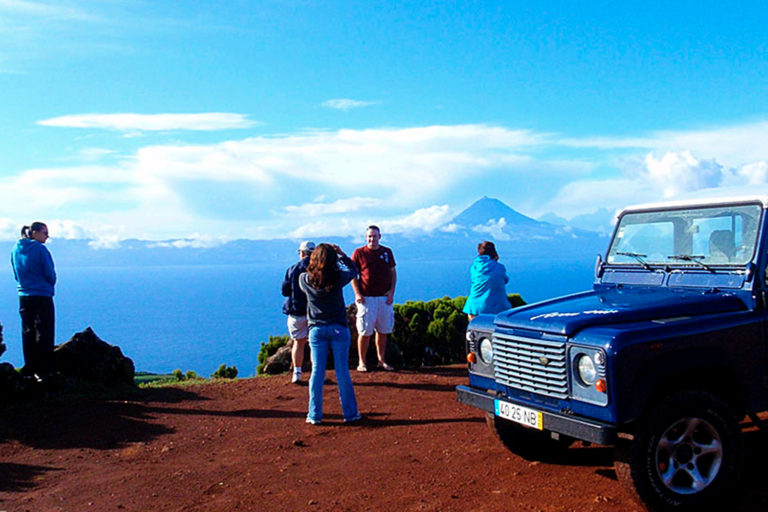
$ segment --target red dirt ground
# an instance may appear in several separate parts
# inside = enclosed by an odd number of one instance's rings
[[[65,402],[52,400],[0,410],[0,511],[269,511],[274,510],[505,511],[639,511],[617,482],[610,448],[573,446],[558,464],[528,461],[508,452],[487,429],[482,412],[456,403],[454,385],[466,382],[466,369],[453,367],[387,373],[352,374],[361,412],[367,417],[361,424],[345,425],[342,421],[333,372],[328,373],[323,426],[304,424],[308,388],[287,384],[287,375],[181,387],[142,390],[126,401],[72,400]],[[746,459],[742,493],[732,499],[730,511],[763,511],[768,495],[762,458],[768,451],[766,435],[754,431],[745,433]]]

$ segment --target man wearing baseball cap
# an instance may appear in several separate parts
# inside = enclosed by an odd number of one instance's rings
[[[310,241],[303,241],[297,250],[300,261],[288,268],[282,283],[282,295],[286,298],[283,305],[283,313],[288,315],[287,324],[290,336],[293,341],[291,354],[293,370],[291,382],[296,384],[300,383],[306,343],[308,338],[307,303],[306,295],[299,287],[299,275],[307,270],[311,254],[316,245]]]

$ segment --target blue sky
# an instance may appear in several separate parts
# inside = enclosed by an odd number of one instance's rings
[[[0,0],[0,238],[15,239],[20,225],[35,220],[47,221],[53,237],[93,238],[105,248],[131,237],[149,239],[188,238],[200,246],[234,238],[315,237],[361,233],[373,221],[389,232],[436,229],[483,194],[499,198],[522,213],[538,218],[550,212],[567,219],[701,188],[768,183],[768,31],[766,2],[597,2],[495,1],[457,2],[166,1],[90,0],[86,2]]]

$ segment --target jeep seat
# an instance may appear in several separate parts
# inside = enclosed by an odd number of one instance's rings
[[[727,263],[731,261],[735,254],[736,250],[735,251],[734,233],[729,230],[715,230],[710,234],[709,241],[709,261],[712,263]]]

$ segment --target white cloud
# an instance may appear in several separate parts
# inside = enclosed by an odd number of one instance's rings
[[[286,237],[297,239],[316,239],[317,237],[332,236],[356,236],[361,237],[361,227],[365,222],[354,220],[347,218],[338,219],[334,218],[323,218],[300,226],[288,232]]]
[[[201,233],[180,244],[215,244],[215,237],[299,238],[338,235],[360,237],[363,227],[372,221],[390,232],[437,229],[450,230],[450,205],[466,202],[467,195],[493,194],[534,218],[549,211],[566,218],[593,213],[599,208],[615,209],[705,187],[765,183],[768,178],[768,157],[732,165],[685,148],[673,151],[632,152],[618,160],[615,154],[592,153],[589,157],[569,162],[560,142],[549,134],[479,124],[467,125],[304,132],[286,135],[254,137],[206,145],[155,145],[142,147],[130,156],[104,159],[105,164],[116,158],[116,164],[33,169],[0,179],[0,191],[6,211],[18,215],[11,224],[66,217],[87,229],[96,244],[107,248],[123,238],[176,239],[183,233]],[[478,227],[479,231],[502,239],[501,221]],[[109,148],[87,148],[80,156],[97,159],[109,155]]]
[[[764,160],[759,162],[756,162],[743,166],[735,171],[731,176],[727,176],[724,180],[724,185],[729,185],[733,184],[738,185],[744,184],[751,185],[768,184],[768,161]]]
[[[503,216],[502,218],[489,220],[486,224],[481,225],[477,225],[472,228],[475,232],[486,234],[496,240],[502,241],[506,241],[510,239],[509,235],[502,230],[507,224],[506,220]]]
[[[92,237],[90,230],[73,221],[69,220],[54,219],[46,222],[51,238],[55,242],[55,238],[66,239],[86,239]]]
[[[99,250],[106,250],[117,249],[121,247],[121,241],[119,237],[115,235],[110,235],[108,236],[102,236],[96,239],[90,240],[88,243],[89,247]]]
[[[669,152],[659,159],[653,155],[648,155],[645,160],[644,178],[653,188],[662,192],[663,197],[670,197],[684,193],[706,188],[716,187],[721,184],[723,177],[723,166],[712,160],[697,160],[689,150],[677,153]]]
[[[539,208],[540,213],[551,212],[570,219],[574,216],[593,213],[600,207],[618,209],[630,204],[655,200],[705,188],[765,184],[768,180],[768,120],[729,126],[676,131],[666,130],[639,137],[619,137],[561,138],[554,141],[557,145],[615,153],[619,151],[630,156],[622,160],[605,160],[615,168],[612,176],[602,179],[593,177],[568,183],[562,187],[554,197]],[[646,153],[644,157],[636,156],[638,149]],[[601,153],[591,158],[605,158]]]
[[[323,216],[316,215],[314,220],[303,225],[291,231],[288,236],[292,238],[313,238],[332,235],[353,237],[362,241],[365,227],[372,224],[380,226],[384,237],[392,233],[407,233],[417,231],[428,231],[440,228],[445,222],[449,221],[452,215],[450,208],[446,205],[437,205],[419,209],[410,214],[401,216],[384,217],[379,213],[372,215],[370,211],[364,211],[355,216],[348,215],[338,216],[329,215]]]
[[[33,2],[22,0],[0,0],[0,11],[9,14],[40,18],[63,20],[78,20],[85,21],[98,19],[94,15],[85,10],[69,6],[55,5],[39,2]]]
[[[370,101],[365,101],[342,98],[340,99],[331,99],[322,103],[322,106],[328,108],[338,110],[346,111],[351,109],[372,106],[377,104],[380,102]]]
[[[17,239],[19,237],[21,225],[17,225],[12,219],[5,217],[0,219],[0,240],[5,240],[5,241]]]
[[[699,159],[714,159],[726,166],[737,167],[759,160],[768,160],[768,120],[758,122],[697,130],[659,131],[640,137],[621,137],[561,138],[556,142],[562,146],[608,150],[624,149],[635,150],[651,150],[658,153],[689,151]]]
[[[380,223],[383,230],[387,232],[399,233],[417,231],[430,231],[438,228],[447,222],[452,218],[452,212],[448,205],[437,205],[429,207],[423,208],[417,210],[413,213],[404,217],[387,221],[383,221]]]
[[[296,206],[287,206],[283,208],[286,213],[311,217],[343,213],[349,213],[365,209],[376,208],[382,203],[382,199],[361,197],[353,197],[325,203],[320,202],[308,203]]]
[[[457,232],[462,227],[455,223],[451,223],[442,226],[439,228],[441,232],[452,233]]]
[[[20,233],[21,227],[38,221],[43,222],[47,225],[51,236],[50,243],[55,244],[57,239],[85,239],[93,237],[93,233],[88,229],[76,222],[71,220],[61,219],[48,219],[41,217],[30,217],[18,221],[8,218],[0,218],[0,240],[15,240],[20,238]]]
[[[229,238],[225,237],[217,237],[195,233],[193,234],[181,239],[155,243],[148,246],[151,247],[184,248],[210,248],[222,245],[229,241]]]
[[[82,114],[62,116],[38,121],[37,125],[56,127],[104,129],[127,132],[183,130],[200,131],[213,131],[249,128],[259,123],[248,119],[246,115],[231,113],[155,114],[117,113],[115,114]]]
[[[115,151],[108,149],[104,148],[92,147],[81,149],[78,153],[78,158],[82,161],[86,161],[90,162],[97,161],[107,156],[111,155],[115,153]]]
[[[763,160],[736,167],[728,167],[713,159],[699,159],[690,150],[675,152],[668,152],[660,156],[653,154],[647,154],[640,164],[626,169],[622,178],[579,180],[571,182],[561,187],[555,196],[541,207],[540,213],[550,212],[568,219],[578,215],[592,214],[600,208],[619,210],[628,205],[655,201],[703,189],[768,184],[768,161]]]
[[[258,137],[206,146],[154,146],[142,148],[137,154],[135,165],[139,172],[157,179],[197,179],[250,182],[263,187],[274,185],[278,180],[297,180],[307,185],[330,187],[314,192],[344,194],[352,190],[370,189],[400,205],[438,195],[459,181],[488,170],[518,165],[528,160],[516,152],[543,143],[543,137],[524,130],[514,130],[484,125],[458,125],[397,129],[342,130],[335,132],[314,132],[278,137]]]
[[[566,219],[570,219],[577,215],[594,213],[598,208],[606,208],[612,210],[616,210],[630,204],[652,201],[660,197],[657,191],[652,190],[644,180],[621,178],[619,179],[589,180],[582,180],[571,182],[561,187],[556,193],[553,198],[541,206],[541,213],[551,212]]]

